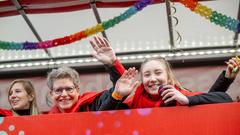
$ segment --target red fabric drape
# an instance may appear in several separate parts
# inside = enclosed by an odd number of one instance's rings
[[[239,124],[240,126],[240,103],[226,103],[224,104],[215,104],[201,105],[189,107],[187,106],[169,107],[155,108],[137,109],[113,111],[92,112],[70,113],[58,115],[44,115],[32,116],[10,117],[6,117],[0,121],[0,131],[6,134],[16,135],[22,132],[27,135],[87,135],[126,135],[191,135],[240,135]],[[14,130],[9,130],[10,126],[15,126]]]
[[[13,112],[9,110],[3,109],[0,108],[0,117],[1,115],[4,116],[13,116]]]
[[[80,10],[89,9],[91,8],[89,0],[78,0],[80,1],[74,0],[19,0],[20,5],[22,5],[25,12],[25,13],[30,14],[49,13],[68,12]],[[136,2],[139,0],[125,0],[119,1],[115,0],[109,1],[101,0],[97,0],[96,2],[96,6],[99,7],[107,8],[112,7],[126,7],[131,6]],[[19,15],[19,14],[16,8],[13,3],[9,0],[7,1],[0,1],[0,17],[8,16]],[[154,3],[160,3],[165,2],[162,0],[155,0]]]

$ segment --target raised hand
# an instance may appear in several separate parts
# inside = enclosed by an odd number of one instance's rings
[[[167,104],[175,100],[181,104],[182,105],[188,105],[189,103],[189,102],[188,98],[179,91],[174,88],[174,86],[170,85],[165,85],[164,88],[165,90],[162,92],[161,97],[162,95],[162,100],[164,100],[164,103]]]
[[[236,58],[231,58],[227,63],[226,61],[227,66],[226,73],[225,72],[225,77],[231,79],[235,79],[239,71],[240,63],[240,61]]]
[[[111,66],[113,65],[115,60],[116,60],[116,56],[115,53],[107,40],[107,39],[96,36],[94,36],[94,41],[92,40],[90,40],[90,43],[92,47],[94,50],[93,54],[92,55],[101,62],[106,65]]]
[[[130,68],[123,73],[123,74],[119,79],[116,84],[114,92],[115,92],[122,97],[128,96],[131,92],[135,90],[138,84],[138,81],[134,81],[136,80],[137,73],[138,71],[133,67],[134,68]]]

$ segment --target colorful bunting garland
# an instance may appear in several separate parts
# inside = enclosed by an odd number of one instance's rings
[[[12,42],[0,41],[0,49],[13,50],[24,50],[43,49],[48,48],[69,44],[73,42],[78,41],[82,39],[97,33],[108,29],[115,26],[117,24],[129,18],[145,7],[150,4],[153,0],[141,0],[138,2],[123,13],[109,20],[92,27],[71,35],[63,37],[64,38],[58,38],[53,40],[49,40],[41,42],[29,42],[27,41],[23,43]],[[192,11],[198,14],[199,14],[217,25],[221,25],[220,26],[235,32],[240,33],[240,24],[239,20],[237,20],[212,10],[212,9],[205,6],[201,4],[196,0],[179,0],[180,4],[181,3]]]
[[[129,18],[135,14],[139,11],[140,11],[145,7],[150,4],[153,0],[141,0],[138,2],[123,13],[118,16],[114,17],[114,18],[99,24],[90,28],[88,28],[84,30],[62,38],[58,38],[53,40],[49,40],[41,42],[29,42],[27,41],[23,43],[12,42],[0,41],[0,49],[13,50],[25,50],[42,49],[54,47],[62,45],[70,44],[70,43],[81,40],[82,39],[97,33],[108,29],[115,26],[117,24]]]
[[[209,21],[211,22],[217,24],[215,25],[220,25],[221,27],[225,27],[225,28],[235,32],[240,33],[240,24],[239,20],[237,20],[222,14],[217,12],[217,11],[212,10],[212,9],[205,6],[197,2],[199,1],[195,0],[180,0],[178,1],[184,5],[184,6],[188,8],[192,11],[198,14],[199,14],[207,19],[211,20]]]

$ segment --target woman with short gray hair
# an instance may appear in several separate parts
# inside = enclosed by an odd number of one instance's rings
[[[48,78],[47,80],[48,86],[50,89],[50,94],[55,104],[55,106],[51,109],[50,113],[64,113],[77,112],[90,111],[111,110],[116,109],[118,105],[122,102],[122,100],[117,98],[117,95],[114,95],[114,88],[100,92],[87,92],[81,95],[78,83],[79,83],[79,76],[76,70],[75,70],[71,68],[64,67],[60,67],[62,68],[54,69],[48,74]],[[125,76],[131,75],[136,75],[135,69],[131,68],[125,72]],[[122,84],[127,82],[119,82],[117,86],[123,85]],[[134,88],[130,87],[129,89],[130,91]],[[133,81],[129,82],[133,84]]]

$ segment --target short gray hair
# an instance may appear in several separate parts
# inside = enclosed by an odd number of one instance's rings
[[[67,78],[72,80],[75,86],[79,87],[80,79],[79,80],[79,75],[77,71],[69,67],[61,67],[57,69],[54,69],[48,74],[47,79],[47,84],[50,90],[51,89],[52,91],[53,87],[53,84],[55,80]]]

